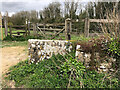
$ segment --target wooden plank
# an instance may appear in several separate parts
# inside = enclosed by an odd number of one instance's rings
[[[100,22],[109,23],[118,22],[118,20],[114,20],[110,19],[112,20],[106,19],[89,19],[90,22],[95,22],[99,23]],[[119,22],[120,22],[120,21],[119,20]]]
[[[73,20],[70,22],[74,23],[77,23],[84,22],[84,18],[83,20]]]
[[[38,29],[45,38],[46,38],[46,35],[42,32],[41,28],[37,27]]]
[[[116,20],[108,19],[89,19],[90,22],[95,22],[99,23],[100,22],[111,23],[116,22],[120,22],[120,20]],[[84,20],[78,21],[79,22],[85,22],[85,19],[82,19]],[[72,22],[77,22],[74,20],[72,20]]]
[[[14,37],[22,37],[22,35],[11,35]]]
[[[9,32],[7,33],[15,34],[22,33],[20,34],[25,34],[27,32]]]
[[[50,39],[53,39],[58,35],[66,29],[64,28],[55,35]]]
[[[52,24],[38,24],[38,26],[62,26],[66,24],[64,23],[56,23]]]
[[[25,28],[27,26],[25,25],[12,25],[12,28]]]
[[[51,28],[39,28],[43,31],[61,31],[61,29],[57,29],[53,28],[55,29]]]
[[[48,35],[46,36],[51,35],[56,35],[53,33],[45,33],[45,35]]]
[[[25,29],[16,29],[12,28],[12,31],[25,31]]]
[[[16,33],[27,33],[25,32],[21,32],[23,31],[19,32]]]

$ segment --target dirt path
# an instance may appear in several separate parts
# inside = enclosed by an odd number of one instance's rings
[[[27,51],[25,47],[18,46],[16,47],[8,47],[0,48],[2,52],[1,51],[2,55],[1,53],[2,57],[2,61],[1,59],[2,66],[1,64],[2,68],[2,74],[8,71],[9,68],[14,65],[23,60],[27,59]]]
[[[26,60],[28,56],[27,54],[27,50],[26,47],[16,46],[18,47],[8,47],[0,48],[0,72],[1,70],[0,75],[0,84],[2,81],[2,87],[4,87],[15,88],[14,84],[15,86],[15,82],[13,81],[7,81],[2,78],[2,74],[6,73],[9,69],[11,66],[15,65],[21,61]]]

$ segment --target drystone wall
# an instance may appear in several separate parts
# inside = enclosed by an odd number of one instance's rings
[[[78,60],[82,62],[83,62],[84,66],[87,68],[91,68],[93,64],[95,70],[97,70],[99,72],[109,72],[109,71],[113,72],[114,71],[114,67],[113,67],[115,64],[116,59],[108,56],[106,55],[102,57],[101,57],[100,53],[101,54],[100,52],[95,52],[94,55],[94,63],[93,61],[91,66],[90,63],[92,61],[91,58],[92,54],[89,52],[90,53],[85,53],[83,49],[82,51],[81,45],[77,45],[76,48],[76,55],[75,53],[77,60]]]
[[[42,60],[45,59],[49,59],[54,53],[55,55],[59,53],[60,54],[65,55],[66,51],[70,52],[72,48],[72,46],[71,42],[64,40],[42,40],[34,39],[30,39],[28,40],[29,46],[28,50],[29,48],[29,59],[30,63],[36,63],[36,64]]]
[[[60,54],[65,55],[67,50],[68,53],[69,51],[70,53],[73,47],[71,42],[64,40],[42,40],[34,39],[30,39],[28,40],[29,44],[29,59],[30,63],[36,63],[36,64],[44,59],[49,59],[54,53],[55,55]],[[87,54],[83,49],[82,51],[82,46],[78,44],[76,47],[76,54],[75,52],[76,59],[82,62],[83,62],[84,66],[87,68],[91,68],[93,65],[95,70],[96,69],[99,72],[103,72],[114,71],[113,67],[112,67],[116,60],[117,59],[115,59],[111,57],[109,57],[106,55],[102,57],[101,58],[100,52],[94,52],[94,57],[94,62],[92,62],[93,60],[92,60],[93,58],[91,58],[92,56],[91,52],[87,52]],[[91,65],[91,61],[92,63]]]

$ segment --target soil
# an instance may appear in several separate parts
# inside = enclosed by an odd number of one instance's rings
[[[10,67],[15,65],[21,61],[26,60],[28,56],[27,53],[26,47],[18,46],[16,47],[8,47],[0,48],[1,53],[0,51],[1,58],[1,62],[0,66],[2,67],[0,67],[2,70],[1,69],[2,72],[1,71],[2,74],[2,75],[8,72],[8,71]],[[14,87],[13,84],[12,87]]]
[[[2,52],[1,56],[2,54],[2,62],[1,60],[2,64],[2,74],[7,72],[10,67],[17,64],[19,62],[23,60],[26,60],[27,58],[27,53],[25,49],[25,47],[22,47],[19,46],[15,47],[8,47],[0,48],[1,49],[3,50],[1,50]]]

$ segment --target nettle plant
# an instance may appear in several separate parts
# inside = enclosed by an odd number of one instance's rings
[[[108,48],[109,53],[110,53],[115,56],[119,56],[120,58],[120,40],[118,39],[111,38],[111,42],[109,43],[108,44],[109,50]]]
[[[63,63],[65,64],[61,65],[61,70],[60,71],[63,75],[63,79],[69,78],[67,79],[69,79],[68,82],[67,88],[68,86],[68,88],[73,87],[83,87],[83,76],[86,70],[85,71],[85,66],[83,66],[83,64],[79,61],[78,60],[71,57],[70,58],[65,60],[67,61]]]

